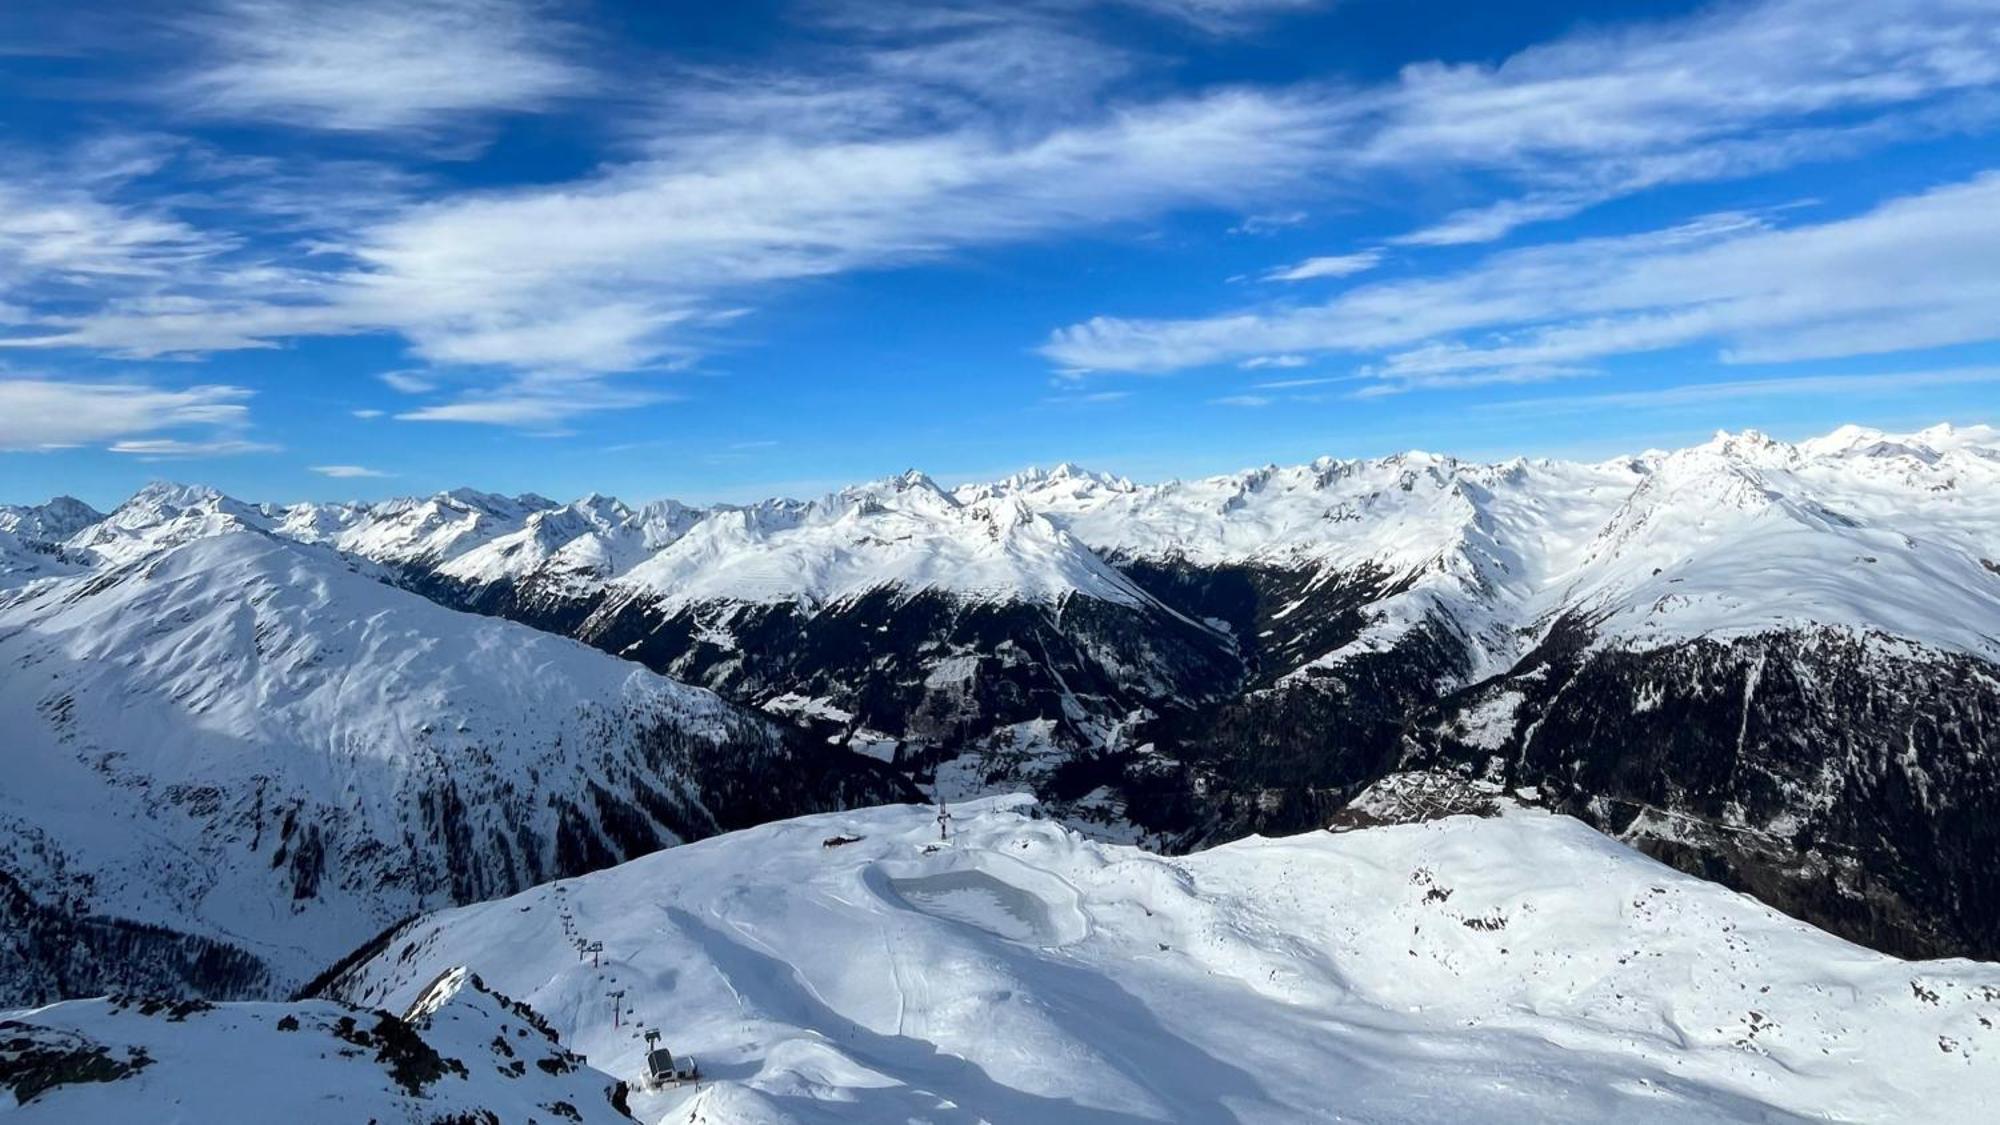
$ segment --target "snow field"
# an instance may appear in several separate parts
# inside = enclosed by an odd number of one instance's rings
[[[399,1004],[447,962],[469,964],[542,1010],[596,1067],[637,1075],[647,1026],[699,1060],[707,1082],[638,1098],[641,1119],[667,1121],[1422,1122],[1910,1120],[1975,1119],[2000,1086],[2000,968],[1963,962],[1908,964],[1842,942],[1724,889],[1674,873],[1567,819],[1532,812],[1240,843],[1177,859],[1086,840],[1034,815],[1032,803],[1005,797],[958,807],[955,836],[941,845],[930,808],[900,807],[804,818],[697,843],[496,903],[443,912],[417,924],[341,987],[356,1002]],[[580,959],[564,927],[605,945],[601,967]],[[608,993],[626,993],[616,1028]]]

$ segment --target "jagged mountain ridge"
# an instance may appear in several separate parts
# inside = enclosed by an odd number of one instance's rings
[[[817,753],[772,721],[579,644],[506,621],[454,612],[379,580],[363,562],[247,527],[262,514],[200,493],[155,494],[171,513],[156,538],[126,509],[76,537],[77,551],[104,550],[95,569],[28,582],[0,596],[0,721],[10,732],[0,806],[0,1000],[20,1002],[113,990],[260,998],[288,991],[386,925],[424,908],[481,899],[769,817],[900,793],[863,763]]]
[[[1143,562],[1347,574],[1372,568],[1414,583],[1378,609],[1373,636],[1383,638],[1440,610],[1458,620],[1488,669],[1517,660],[1564,611],[1614,612],[1622,631],[1647,639],[1758,629],[1796,619],[1879,630],[1990,657],[2000,650],[1990,631],[1962,627],[1987,610],[1981,563],[2000,553],[1991,504],[1979,506],[2000,446],[1991,429],[1937,427],[1906,436],[1850,427],[1793,446],[1751,431],[1692,448],[1589,465],[1540,459],[1481,464],[1417,452],[1367,461],[1332,460],[1150,486],[1066,467],[945,491],[915,472],[806,503],[787,501],[697,509],[666,500],[638,509],[595,495],[565,506],[536,497],[506,498],[460,490],[423,500],[267,509],[278,531],[479,590],[502,583],[585,599],[603,587],[658,604],[795,602],[815,609],[883,587],[1007,601],[1059,599],[1072,593],[1120,604],[1144,601],[1117,568]],[[1949,601],[1906,600],[1870,617],[1870,598],[1838,598],[1780,583],[1746,592],[1744,603],[1789,595],[1797,604],[1748,619],[1725,605],[1708,617],[1656,604],[1681,582],[1743,587],[1747,574],[1649,573],[1702,563],[1695,550],[1714,552],[1798,528],[1839,544],[1843,557],[1898,562],[1913,551],[1912,576],[1953,587]],[[1923,521],[1923,548],[1894,540],[1911,516]],[[1805,550],[1771,543],[1765,556],[1802,562]],[[998,565],[970,547],[988,538],[1000,544]],[[1675,525],[1672,514],[1692,510],[1706,517]],[[1299,660],[1342,659],[1337,648]]]
[[[1219,698],[1242,679],[1242,665],[1227,635],[1164,604],[1071,535],[1015,498],[965,498],[948,492],[917,472],[803,502],[781,501],[700,511],[666,501],[636,509],[594,495],[567,507],[460,492],[366,508],[274,510],[274,531],[310,536],[391,567],[412,587],[453,606],[506,616],[578,638],[669,675],[809,723],[820,736],[931,778],[942,765],[953,792],[978,792],[1004,780],[1047,788],[1050,773],[1118,741],[1120,729],[1165,710]]]

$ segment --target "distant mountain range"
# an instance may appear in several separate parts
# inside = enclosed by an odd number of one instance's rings
[[[503,894],[670,843],[769,818],[926,792],[954,799],[1026,787],[1054,814],[1097,835],[1175,850],[1331,822],[1368,786],[1404,770],[1502,787],[1860,942],[1900,955],[2000,954],[2000,432],[1984,427],[1891,434],[1849,427],[1796,445],[1751,432],[1597,464],[1525,459],[1486,465],[1418,452],[1148,485],[1065,466],[947,490],[917,472],[805,500],[707,508],[455,492],[379,503],[256,505],[191,486],[152,485],[106,516],[70,500],[0,510],[0,724],[21,732],[0,797],[0,918],[0,999],[131,983],[257,996],[285,990],[373,932],[416,910]],[[142,949],[136,983],[107,978],[100,949]]]

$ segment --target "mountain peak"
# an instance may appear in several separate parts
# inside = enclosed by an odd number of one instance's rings
[[[135,492],[121,507],[135,507],[153,509],[180,509],[203,506],[225,499],[223,494],[210,486],[187,484],[156,479]]]
[[[104,515],[74,497],[60,495],[38,505],[26,506],[0,505],[0,531],[10,532],[29,542],[59,542],[102,520]]]
[[[462,486],[435,494],[435,499],[454,507],[476,510],[499,516],[513,516],[559,506],[553,502],[530,492],[513,497]]]

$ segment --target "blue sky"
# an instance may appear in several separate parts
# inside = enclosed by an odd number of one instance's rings
[[[721,4],[500,0],[104,4],[26,0],[0,17],[0,502],[68,492],[105,505],[158,477],[208,482],[251,499],[371,497],[452,487],[707,500],[808,493],[913,466],[956,480],[1067,460],[1147,478],[1419,447],[1474,456],[1605,456],[1751,425],[1793,438],[1851,421],[1893,428],[1992,420],[2000,381],[2000,7],[1988,0],[1768,0],[1715,4],[1448,3],[1441,0],[1026,0],[1012,5],[799,0]]]

